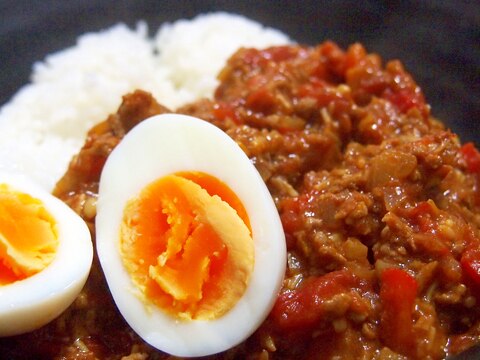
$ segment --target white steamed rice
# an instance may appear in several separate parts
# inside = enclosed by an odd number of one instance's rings
[[[21,88],[11,101],[0,109],[0,170],[21,172],[29,176],[50,191],[66,169],[71,158],[83,144],[86,132],[91,126],[103,120],[119,106],[122,95],[137,88],[149,91],[163,104],[172,109],[201,97],[211,97],[217,83],[216,76],[228,57],[241,46],[263,47],[288,43],[288,37],[277,30],[266,28],[258,23],[240,16],[224,13],[214,13],[198,16],[191,20],[181,20],[162,26],[153,38],[148,37],[146,23],[141,23],[133,30],[122,23],[103,31],[80,36],[75,46],[47,56],[44,60],[34,65],[30,83]]]

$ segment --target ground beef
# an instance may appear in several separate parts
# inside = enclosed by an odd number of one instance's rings
[[[212,100],[204,99],[180,108],[177,112],[202,118],[221,128],[239,144],[257,168],[268,187],[277,206],[286,235],[288,262],[282,290],[272,311],[260,328],[245,342],[213,359],[439,359],[458,353],[480,341],[480,278],[479,205],[480,154],[472,144],[461,145],[457,136],[432,117],[421,90],[397,60],[384,65],[378,55],[368,53],[357,43],[344,50],[330,41],[315,47],[285,46],[262,50],[242,49],[232,56],[219,76],[220,83]],[[87,284],[75,303],[58,319],[45,327],[29,334],[0,340],[0,352],[8,358],[97,359],[166,359],[173,358],[148,347],[124,322],[113,302],[96,258]],[[85,145],[55,189],[55,193],[85,219],[94,235],[95,202],[100,174],[105,160],[127,131],[148,116],[169,111],[145,92],[137,91],[125,96],[119,110],[89,132]]]

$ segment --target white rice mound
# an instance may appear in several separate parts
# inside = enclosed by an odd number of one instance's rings
[[[21,88],[7,104],[0,109],[0,170],[20,172],[30,177],[48,190],[52,190],[56,182],[64,173],[72,157],[82,146],[88,129],[104,119],[118,108],[122,95],[139,88],[149,91],[164,105],[173,109],[201,97],[211,97],[217,83],[216,76],[228,57],[241,46],[260,47],[290,43],[289,38],[285,34],[238,15],[223,13],[212,13],[198,16],[190,20],[179,20],[170,24],[164,24],[153,38],[148,37],[147,24],[139,23],[135,29],[119,24],[103,31],[85,34],[79,37],[75,46],[47,56],[43,61],[34,64],[30,83]]]

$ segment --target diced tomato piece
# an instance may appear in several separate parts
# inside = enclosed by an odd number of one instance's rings
[[[472,248],[466,250],[462,255],[461,260],[461,264],[464,275],[474,284],[480,287],[480,248],[476,248],[472,247]]]
[[[335,103],[335,108],[342,112],[346,112],[350,105],[349,99],[345,97],[341,94],[333,87],[329,85],[323,80],[312,77],[309,82],[299,86],[297,95],[301,98],[308,97],[312,98],[316,100],[319,107],[323,107],[327,106],[332,103]]]
[[[336,44],[330,41],[327,41],[321,45],[321,53],[326,57],[329,70],[334,74],[340,77],[343,77],[345,72],[346,58],[345,52]]]
[[[349,292],[353,287],[358,286],[359,280],[351,272],[344,270],[338,270],[322,276],[309,279],[299,288],[295,290],[285,292],[279,296],[271,314],[273,320],[282,330],[307,330],[311,328],[321,321],[324,314],[324,302],[332,298],[334,295]]]
[[[284,231],[292,235],[297,229],[301,228],[302,224],[301,220],[301,216],[299,213],[299,207],[298,203],[297,198],[293,199],[288,199],[289,201],[284,202],[285,206],[283,211],[281,213],[281,219]]]
[[[312,69],[310,76],[314,79],[322,80],[327,79],[328,79],[329,75],[329,72],[327,66],[325,63],[326,62],[318,61],[316,65]]]
[[[252,48],[247,48],[242,50],[242,58],[244,63],[249,65],[253,67],[258,66],[262,67],[268,62],[262,54],[260,50]]]
[[[360,63],[367,55],[367,53],[365,49],[361,44],[357,43],[350,45],[347,50],[346,55],[345,65],[346,69],[347,70],[354,67]]]
[[[245,63],[250,65],[264,67],[270,62],[279,63],[290,59],[296,56],[299,50],[298,48],[289,46],[274,46],[263,50],[253,49],[243,49],[243,59]]]
[[[381,331],[381,336],[386,345],[392,349],[403,354],[407,354],[414,344],[413,323],[412,315],[413,315],[414,306],[418,285],[416,279],[403,270],[395,268],[390,268],[383,271],[381,276],[380,299],[382,307],[382,313],[380,321]]]
[[[286,198],[282,200],[281,205],[281,210],[280,214],[283,227],[285,232],[292,234],[296,231],[303,228],[303,223],[302,219],[309,205],[308,204],[316,197],[316,192],[311,193],[304,193],[299,196],[290,198]]]
[[[415,243],[418,249],[437,256],[442,256],[448,254],[450,251],[450,243],[448,239],[441,235],[443,233],[438,231],[439,225],[444,221],[440,212],[440,211],[432,200],[419,202],[415,207],[408,208],[404,208],[396,210],[416,229],[417,233],[414,238]]]
[[[467,286],[470,290],[473,296],[480,300],[480,239],[475,235],[474,231],[471,227],[464,235],[463,238],[466,243],[466,247],[461,255],[460,259],[460,263],[462,271],[463,281]]]
[[[219,120],[224,121],[228,119],[232,120],[234,123],[239,124],[240,122],[235,112],[235,108],[231,105],[226,103],[220,102],[219,102],[214,105],[213,111],[213,115]]]
[[[316,98],[317,94],[326,92],[326,87],[328,86],[327,82],[322,79],[314,78],[315,77],[311,78],[309,82],[303,84],[298,87],[298,96],[303,98],[304,97],[311,97]]]
[[[417,225],[421,232],[430,232],[435,231],[437,222],[436,219],[437,217],[436,210],[438,210],[435,205],[428,201],[420,202],[413,208],[408,211],[409,219],[411,223]]]
[[[460,148],[460,152],[463,156],[466,162],[468,171],[471,173],[480,173],[480,153],[472,142],[470,142],[465,144]]]
[[[249,94],[246,99],[246,106],[251,109],[257,112],[260,112],[264,114],[269,114],[274,110],[275,106],[275,98],[271,92],[265,87],[262,87],[254,91]]]
[[[288,60],[296,56],[297,54],[298,49],[294,47],[290,46],[275,46],[264,50],[262,52],[263,57],[267,59],[271,60],[275,62],[280,62]]]
[[[426,110],[426,105],[424,97],[422,92],[417,88],[405,88],[394,92],[390,89],[386,90],[383,95],[384,98],[392,103],[398,108],[400,112],[405,113],[409,110],[413,108],[417,108],[423,115]]]

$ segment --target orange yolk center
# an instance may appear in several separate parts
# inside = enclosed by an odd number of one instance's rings
[[[128,202],[124,210],[120,238],[120,249],[124,265],[145,299],[153,303],[173,316],[183,319],[214,319],[220,317],[233,307],[246,290],[254,264],[254,246],[248,216],[240,200],[228,186],[213,176],[199,172],[182,172],[163,177],[146,186],[139,195]]]
[[[55,220],[45,208],[41,201],[25,193],[16,191],[5,184],[0,184],[0,286],[12,283],[29,277],[39,272],[49,265],[55,256],[58,245],[58,240]]]

